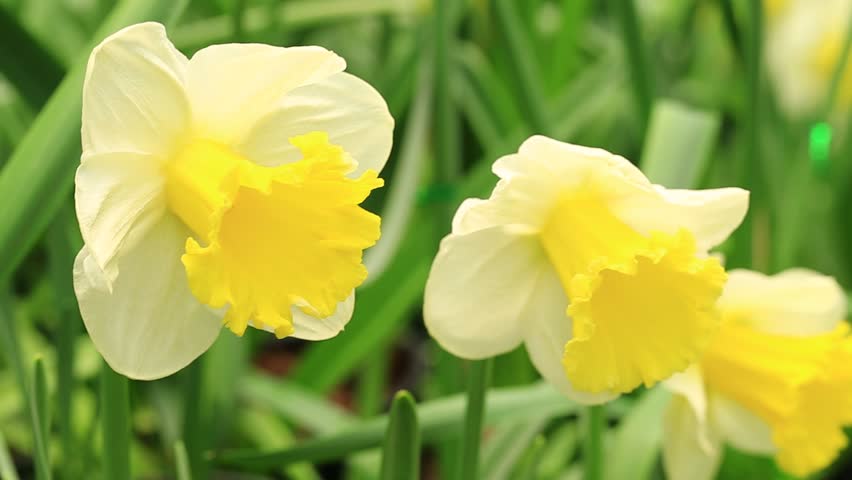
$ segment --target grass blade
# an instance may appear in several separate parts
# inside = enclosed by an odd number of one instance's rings
[[[19,480],[19,477],[2,433],[0,430],[0,480]]]
[[[418,426],[417,413],[413,397],[406,390],[397,393],[392,404],[388,426],[384,441],[380,480],[393,480],[406,479],[415,480],[420,477],[420,434]]]
[[[64,79],[39,115],[0,173],[0,204],[17,207],[0,209],[0,250],[9,253],[0,265],[0,284],[5,283],[63,203],[67,201],[80,155],[81,91],[87,58],[80,57],[74,68]],[[116,7],[94,37],[99,40],[127,25],[146,20],[168,21],[181,11],[188,1],[154,0],[126,0]]]
[[[103,456],[104,478],[113,479],[132,479],[130,469],[130,455],[129,382],[127,378],[115,372],[104,362],[102,367],[101,380],[101,422],[103,438]]]

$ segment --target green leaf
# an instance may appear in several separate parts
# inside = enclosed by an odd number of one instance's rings
[[[384,438],[380,479],[385,480],[399,480],[408,479],[415,480],[420,477],[420,433],[418,427],[417,412],[414,399],[407,391],[401,391],[396,394],[391,407],[389,423]]]
[[[720,122],[718,114],[695,109],[671,100],[661,100],[655,104],[641,160],[642,171],[654,182],[670,188],[696,188],[707,165],[710,155],[717,139]]]
[[[64,73],[64,68],[16,19],[4,6],[0,5],[0,70],[6,78],[10,81],[27,104],[34,110],[38,110],[49,97],[61,80]]]
[[[387,415],[345,426],[340,432],[321,436],[293,448],[274,452],[263,452],[239,450],[221,452],[214,456],[213,462],[250,471],[266,470],[302,461],[322,462],[343,457],[362,450],[378,447],[382,442],[388,423]],[[489,392],[486,407],[486,424],[539,417],[543,415],[556,416],[576,412],[577,407],[547,384],[540,383],[532,386],[518,388],[496,389]],[[464,416],[466,400],[464,395],[455,395],[420,404],[417,408],[423,442],[429,444],[459,435],[456,427]]]
[[[101,423],[103,438],[103,456],[104,478],[113,479],[132,479],[130,468],[130,429],[129,382],[127,378],[115,372],[104,362],[101,375],[101,394],[100,401]]]
[[[0,430],[0,480],[20,480],[16,470],[9,451],[2,433]]]
[[[81,151],[80,137],[81,119],[81,90],[89,51],[81,56],[42,110],[0,174],[0,204],[15,207],[0,209],[0,250],[8,254],[0,266],[0,284],[5,283],[60,207],[68,198]],[[94,37],[99,40],[127,25],[146,20],[157,20],[167,22],[181,12],[187,1],[157,0],[125,0],[114,9]]]
[[[615,432],[613,440],[607,453],[608,460],[605,465],[606,480],[640,480],[649,478],[656,463],[661,446],[663,413],[670,399],[670,393],[662,388],[656,388],[646,392],[642,397],[623,418]]]

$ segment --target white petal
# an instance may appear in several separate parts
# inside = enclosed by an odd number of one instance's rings
[[[712,431],[704,428],[704,420],[700,418],[690,402],[686,397],[679,395],[674,395],[665,413],[663,421],[663,464],[668,480],[710,480],[714,478],[719,467],[722,453],[722,447],[720,437]],[[706,442],[701,439],[706,438]]]
[[[83,320],[94,345],[114,370],[131,378],[148,380],[167,376],[183,368],[209,348],[221,330],[221,319],[196,300],[190,292],[184,268],[180,260],[189,231],[171,215],[165,215],[137,244],[133,249],[123,253],[118,262],[120,273],[110,291],[103,273],[93,260],[86,246],[77,256],[74,268],[74,284]]]
[[[83,90],[82,111],[82,142],[84,154],[120,151],[140,152],[168,157],[187,128],[190,113],[183,86],[187,60],[170,42],[162,25],[155,23],[142,23],[125,28],[107,38],[94,49],[89,59]]]
[[[160,218],[165,210],[163,190],[164,181],[160,171],[160,162],[150,155],[136,153],[116,152],[85,156],[77,170],[75,184],[75,202],[81,233],[90,255],[104,274],[107,282],[110,286],[118,274],[117,258],[123,250],[133,247],[134,242],[143,236]]]
[[[630,182],[644,186],[650,186],[649,180],[636,166],[626,159],[602,149],[576,145],[558,141],[544,136],[537,135],[529,138],[520,147],[519,154],[528,159],[525,163],[534,162],[545,168],[550,168],[574,164],[597,169],[601,168],[611,170]],[[503,179],[524,168],[507,156],[499,165],[495,164],[494,171]]]
[[[737,228],[742,221],[748,208],[749,192],[738,188],[727,188],[704,190],[690,190],[668,189],[655,185],[655,194],[644,194],[625,197],[615,204],[613,208],[616,214],[632,226],[643,232],[658,231],[673,233],[682,228],[689,230],[695,237],[699,250],[705,251],[722,242]]]
[[[745,270],[734,270],[729,273],[729,279],[718,305],[724,311],[736,313],[739,319],[748,323],[754,328],[765,332],[786,335],[804,336],[824,333],[832,330],[845,318],[847,310],[847,300],[843,290],[832,277],[804,269],[791,269],[770,277],[757,272]]]
[[[515,235],[499,226],[462,236],[451,234],[445,238],[435,259],[426,285],[424,303],[424,320],[429,333],[443,348],[457,356],[470,359],[485,358],[512,350],[520,344],[525,321],[530,320],[522,315],[533,293],[538,272],[546,263],[544,254],[534,237]]]
[[[268,166],[275,166],[301,159],[301,152],[287,140],[291,137],[317,131],[328,132],[330,143],[341,146],[358,162],[358,169],[350,175],[358,176],[367,169],[381,171],[391,151],[394,121],[383,98],[374,88],[364,81],[347,73],[337,73],[317,82],[297,88],[289,92],[271,113],[261,118],[237,149],[254,162]]]
[[[561,142],[542,136],[533,136],[522,144],[518,153],[505,156],[496,160],[491,170],[501,179],[488,200],[465,203],[454,220],[452,232],[461,234],[497,225],[517,225],[532,231],[539,230],[548,219],[551,212],[567,191],[584,188],[593,180],[603,189],[612,190],[609,194],[615,197],[635,193],[653,194],[653,187],[639,170],[625,159],[600,149],[584,147]]]
[[[259,120],[278,106],[285,94],[301,86],[317,82],[345,69],[345,61],[332,52],[320,47],[278,47],[260,44],[227,44],[210,46],[199,51],[190,60],[187,76],[187,89],[192,107],[195,128],[198,135],[232,145],[239,143],[255,124]]]
[[[772,455],[777,451],[773,443],[771,429],[767,423],[734,401],[718,393],[711,393],[708,406],[710,415],[716,427],[724,439],[738,449],[754,454],[763,455]]]
[[[300,339],[317,341],[332,338],[342,331],[351,318],[354,310],[355,297],[354,293],[338,304],[337,308],[333,314],[326,318],[316,318],[306,314],[299,308],[293,306],[293,312],[294,332],[292,336]]]
[[[525,345],[532,362],[543,378],[572,400],[585,404],[596,404],[603,403],[617,397],[617,394],[605,393],[592,394],[575,390],[567,376],[562,361],[566,343],[572,338],[572,322],[566,312],[568,301],[557,275],[551,266],[547,265],[530,284],[531,295],[521,315],[525,324]]]

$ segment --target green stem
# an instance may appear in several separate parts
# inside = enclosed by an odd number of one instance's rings
[[[7,480],[19,480],[18,474],[2,433],[0,430],[0,479]]]
[[[130,469],[130,457],[129,382],[127,378],[113,371],[108,364],[104,363],[101,376],[101,417],[104,451],[103,459],[104,473],[103,477],[111,479],[132,479]]]
[[[586,413],[586,433],[584,441],[584,480],[603,480],[603,435],[605,428],[606,421],[604,405],[595,405],[587,408]]]
[[[47,384],[43,359],[37,358],[34,364],[33,378],[31,388],[31,401],[30,410],[35,448],[36,478],[40,480],[49,480],[53,478],[50,466],[50,458],[48,449],[49,443],[49,421]]]
[[[626,54],[630,70],[635,99],[640,117],[640,123],[642,138],[647,127],[650,116],[654,95],[652,74],[642,40],[638,18],[633,0],[615,0],[618,19],[622,33],[621,37]]]
[[[462,448],[461,476],[457,478],[466,479],[476,479],[479,462],[479,457],[486,393],[490,382],[492,359],[483,360],[470,362],[470,367],[467,384],[467,400]]]
[[[204,367],[207,359],[203,356],[194,361],[189,367],[184,370],[186,376],[184,387],[185,400],[184,409],[183,437],[188,457],[191,473],[194,478],[208,478],[208,465],[204,457],[204,453],[209,443],[209,433],[213,431],[205,422],[207,415],[207,404],[202,395],[205,387],[204,382]]]

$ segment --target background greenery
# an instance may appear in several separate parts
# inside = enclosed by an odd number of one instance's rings
[[[0,0],[0,363],[0,475],[1,479],[238,478],[463,478],[461,452],[473,445],[463,438],[466,374],[490,377],[478,470],[483,478],[581,479],[584,463],[596,454],[582,443],[590,423],[577,407],[542,384],[522,349],[473,367],[441,351],[424,332],[419,308],[429,265],[456,205],[466,196],[486,196],[495,182],[489,164],[535,132],[579,144],[602,147],[638,162],[653,180],[671,187],[743,186],[753,191],[751,212],[742,230],[722,248],[729,266],[749,266],[772,273],[798,264],[836,276],[845,287],[852,281],[849,210],[852,160],[844,111],[831,115],[833,140],[827,152],[812,129],[836,106],[827,90],[825,111],[809,119],[782,115],[761,58],[764,18],[759,0],[604,0],[182,0]],[[372,275],[360,291],[355,316],[343,334],[328,342],[275,341],[268,333],[252,331],[240,340],[225,330],[212,349],[183,372],[156,382],[127,382],[105,368],[82,327],[71,284],[71,264],[81,244],[73,208],[72,183],[80,152],[80,91],[85,60],[95,42],[123,26],[146,19],[165,23],[175,44],[188,55],[208,44],[247,41],[284,45],[317,44],[334,50],[348,60],[348,70],[377,86],[397,121],[394,150],[384,174],[388,186],[370,197],[367,207],[383,215],[383,239],[365,258]],[[655,479],[663,477],[659,459],[662,413],[669,394],[660,389],[629,395],[607,406],[603,433],[604,479]],[[771,461],[728,450],[719,479],[786,478]],[[850,478],[850,458],[845,452],[835,466],[815,478]]]

